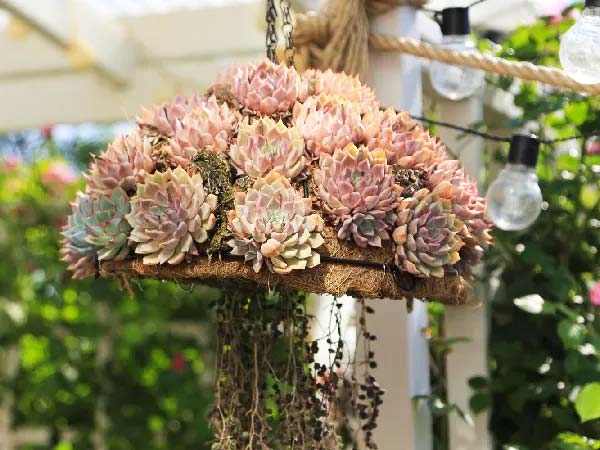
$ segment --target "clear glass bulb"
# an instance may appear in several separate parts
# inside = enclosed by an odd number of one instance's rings
[[[507,164],[498,177],[490,186],[487,193],[488,205],[488,215],[498,228],[509,231],[523,230],[533,224],[537,219],[541,211],[543,198],[534,169],[521,164]]]
[[[559,55],[561,63],[566,74],[574,80],[582,84],[591,84],[600,83],[600,7],[586,7],[582,15],[577,21],[563,36],[561,40]]]
[[[484,80],[484,73],[480,70],[437,62],[431,62],[429,70],[431,82],[436,92],[442,96],[452,100],[461,100],[473,95],[482,84]],[[444,35],[440,47],[459,51],[472,52],[476,51],[475,46],[469,35]]]

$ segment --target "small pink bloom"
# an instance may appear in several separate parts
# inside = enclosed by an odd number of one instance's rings
[[[64,186],[73,184],[77,179],[77,174],[69,165],[61,161],[54,161],[44,171],[41,176],[43,183],[49,186]]]
[[[1,169],[7,172],[11,171],[16,168],[16,167],[22,163],[22,161],[20,157],[16,155],[9,155],[0,160],[0,169]]]
[[[600,282],[597,282],[590,292],[589,295],[591,303],[595,305],[596,306],[600,306]]]
[[[171,367],[172,371],[178,373],[182,373],[185,369],[187,365],[186,359],[182,353],[178,352],[173,355],[171,361]]]
[[[40,129],[42,137],[46,140],[50,140],[52,138],[53,132],[53,126],[50,124],[48,124],[44,126]]]
[[[590,138],[586,143],[586,151],[588,155],[596,155],[600,154],[600,141],[594,138]]]

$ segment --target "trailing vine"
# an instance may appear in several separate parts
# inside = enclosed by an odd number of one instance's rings
[[[217,367],[215,405],[211,419],[215,435],[213,448],[223,450],[310,449],[328,449],[339,448],[334,419],[331,414],[340,378],[334,369],[341,367],[340,361],[343,354],[343,344],[340,339],[331,350],[330,364],[320,364],[314,361],[320,345],[315,341],[308,341],[311,317],[306,312],[304,294],[285,291],[255,290],[245,291],[238,286],[234,289],[225,289],[222,297],[214,303],[217,327]],[[332,317],[339,331],[339,305]]]

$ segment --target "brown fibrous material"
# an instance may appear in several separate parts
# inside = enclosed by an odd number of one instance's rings
[[[123,274],[129,278],[149,278],[186,281],[197,280],[209,285],[222,287],[225,280],[255,284],[270,287],[279,287],[318,294],[330,294],[337,297],[345,295],[362,298],[417,299],[438,301],[450,305],[464,304],[468,300],[469,284],[466,277],[461,275],[438,278],[413,278],[410,274],[400,272],[396,282],[392,274],[376,267],[366,267],[337,262],[323,262],[317,267],[282,275],[274,274],[264,269],[256,274],[251,265],[239,260],[234,260],[214,254],[210,259],[205,256],[195,257],[178,265],[144,265],[141,259],[132,259],[121,261],[106,261],[101,263],[100,272],[103,277],[114,277]],[[380,248],[361,249],[348,242],[338,240],[335,230],[327,226],[324,232],[325,244],[318,249],[321,256],[375,262],[383,264],[391,263],[393,256],[392,246],[388,243]],[[413,284],[415,289],[407,290],[402,289]]]

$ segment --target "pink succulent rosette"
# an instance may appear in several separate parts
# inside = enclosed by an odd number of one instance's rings
[[[390,252],[388,261],[394,261],[400,270],[421,278],[443,277],[450,268],[467,273],[492,242],[485,200],[458,161],[450,158],[443,143],[404,112],[381,108],[373,91],[356,78],[330,71],[308,70],[301,76],[294,69],[265,60],[226,71],[204,94],[182,97],[142,110],[136,130],[118,138],[92,162],[85,176],[87,184],[65,226],[62,254],[77,278],[95,275],[97,261],[125,259],[139,255],[144,265],[179,264],[205,254],[227,251],[252,265],[255,271],[267,270],[281,275],[318,267],[320,263],[319,249],[324,243],[324,236],[334,236],[366,254]],[[62,183],[72,179],[60,166],[45,172],[46,181]],[[589,142],[588,153],[597,153]]]

